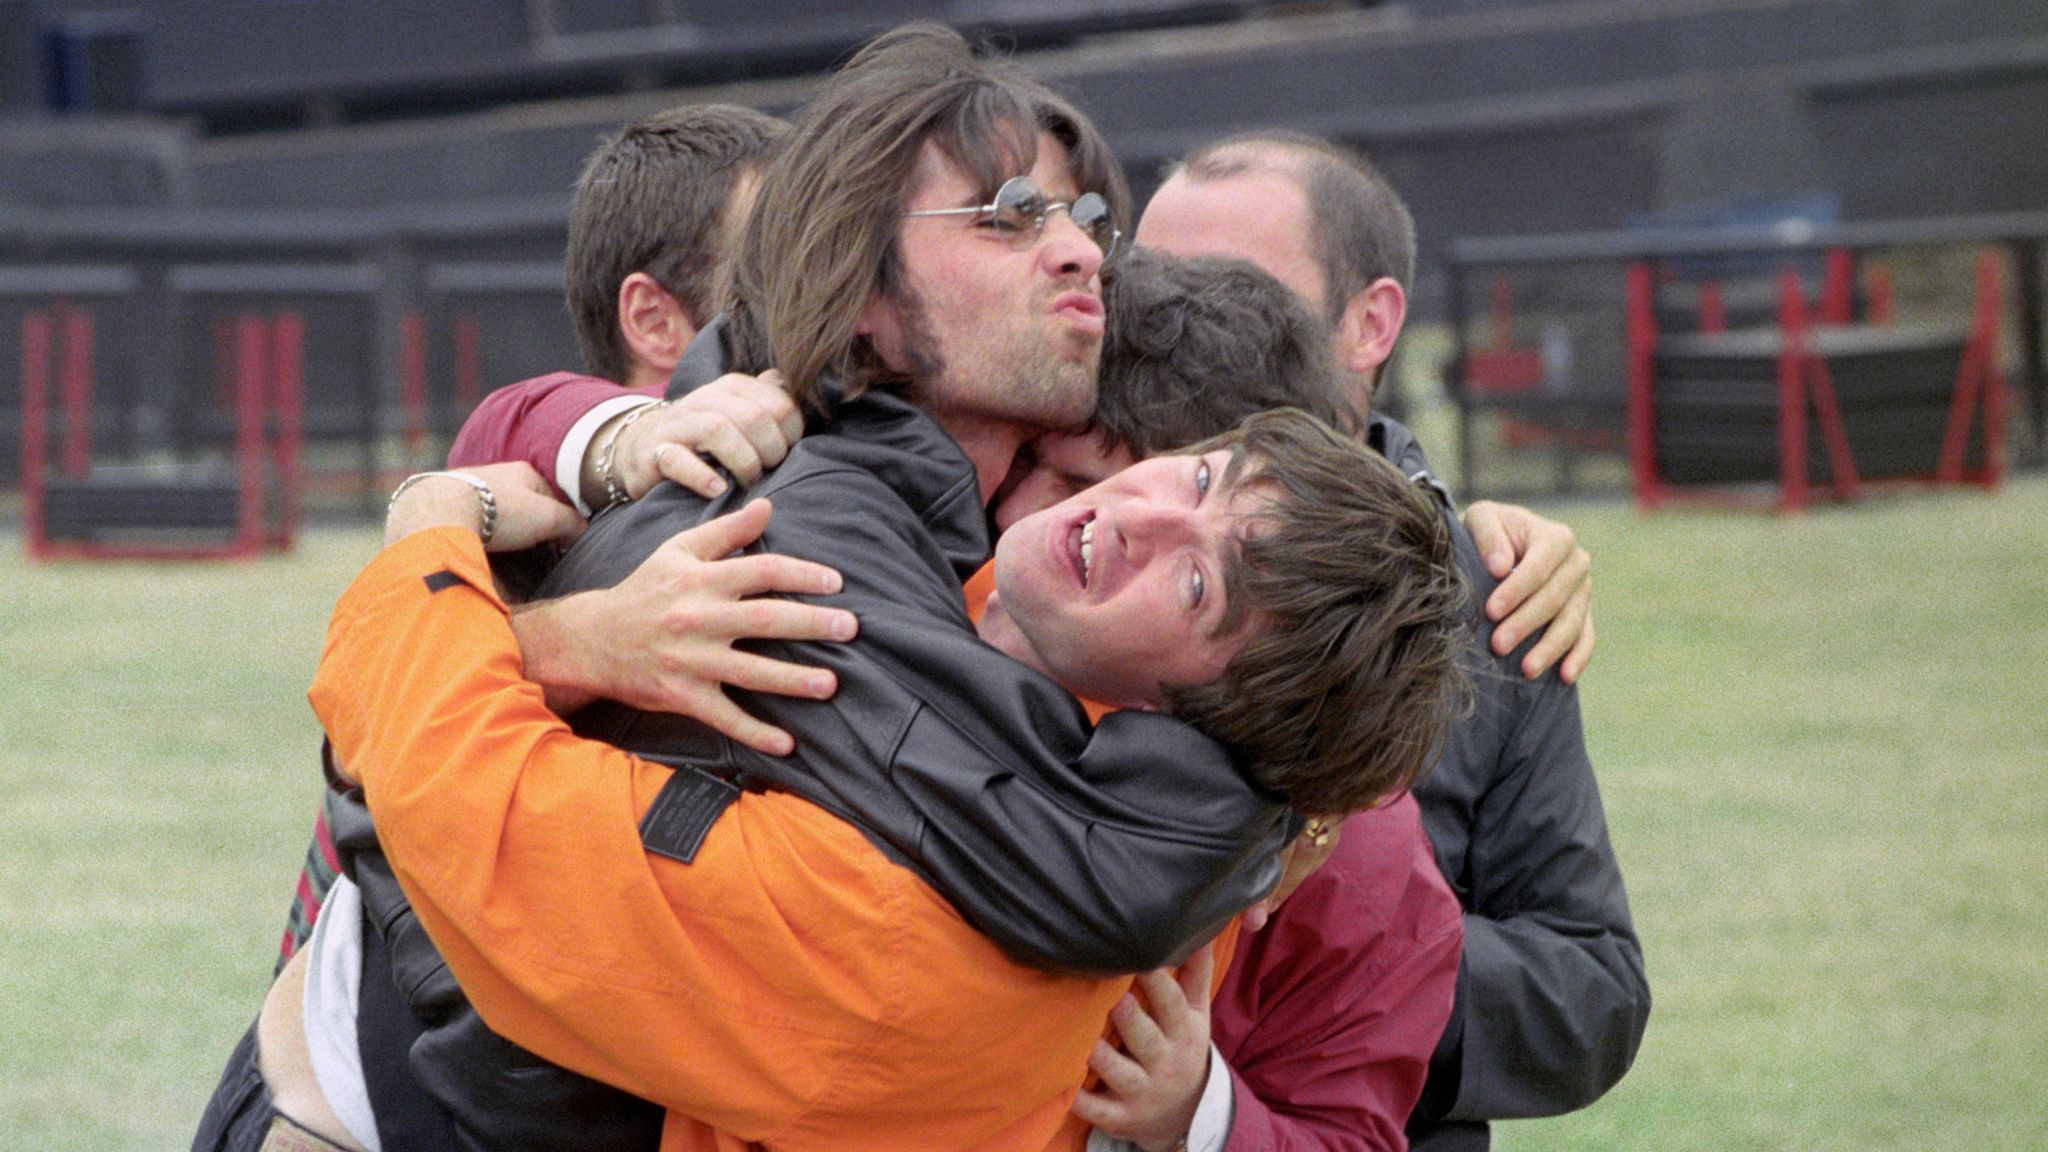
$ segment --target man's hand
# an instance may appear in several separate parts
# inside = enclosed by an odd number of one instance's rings
[[[1490,642],[1496,654],[1505,654],[1539,629],[1543,634],[1522,660],[1522,674],[1533,680],[1562,658],[1558,674],[1565,683],[1575,683],[1589,664],[1596,642],[1590,608],[1591,558],[1568,525],[1542,517],[1523,507],[1479,500],[1466,508],[1462,518],[1489,572],[1500,582],[1483,607],[1488,619],[1497,622]]]
[[[758,377],[733,372],[627,422],[629,414],[617,418],[612,462],[616,480],[631,499],[638,499],[665,477],[709,499],[723,493],[726,483],[703,457],[707,456],[733,474],[743,486],[750,485],[765,471],[779,464],[802,434],[803,421],[780,373],[770,370]],[[587,495],[601,501],[604,489],[595,467],[610,437],[602,430],[592,439],[585,477],[597,480]]]
[[[583,532],[585,520],[572,508],[556,499],[546,481],[528,464],[516,461],[460,470],[489,486],[495,508],[492,533],[486,549],[493,552],[517,551],[543,543],[572,541]],[[385,541],[388,545],[411,533],[434,527],[460,527],[476,533],[483,527],[481,492],[471,483],[451,474],[428,474],[408,482],[387,511]]]
[[[1110,1018],[1122,1042],[1122,1052],[1100,1039],[1090,1059],[1090,1068],[1101,1078],[1097,1089],[1080,1091],[1071,1109],[1074,1115],[1104,1133],[1133,1142],[1147,1152],[1166,1152],[1187,1135],[1205,1087],[1210,1065],[1210,999],[1215,957],[1212,943],[1194,953],[1176,976],[1170,969],[1159,969],[1137,977],[1137,988],[1150,1006],[1149,1010],[1129,993],[1112,1010]]]
[[[733,557],[731,553],[757,540],[770,519],[769,502],[761,500],[673,537],[617,586],[533,605],[512,617],[529,677],[546,687],[549,705],[564,713],[600,695],[643,709],[688,715],[739,742],[767,754],[785,755],[795,747],[790,734],[745,714],[724,693],[723,686],[822,700],[836,692],[836,677],[828,670],[789,663],[738,650],[733,642],[745,639],[844,641],[854,637],[858,623],[851,612],[760,596],[771,593],[826,595],[840,590],[840,574],[822,565],[773,554]]]

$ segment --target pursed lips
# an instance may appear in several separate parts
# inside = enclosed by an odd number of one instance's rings
[[[1073,326],[1095,334],[1100,334],[1104,327],[1104,308],[1099,298],[1091,293],[1080,291],[1068,291],[1059,295],[1053,302],[1052,311],[1066,319]]]

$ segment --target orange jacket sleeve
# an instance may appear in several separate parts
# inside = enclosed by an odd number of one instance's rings
[[[719,1146],[715,1132],[780,1148],[1044,1148],[1061,1126],[1105,1017],[1129,981],[1077,979],[1015,966],[912,874],[888,861],[855,829],[794,796],[745,793],[716,822],[690,865],[644,853],[636,826],[670,771],[570,732],[523,677],[515,641],[473,535],[443,529],[412,535],[381,554],[348,589],[335,613],[310,697],[342,763],[360,778],[400,882],[475,1006],[495,1031],[545,1057],[671,1108],[668,1148]]]

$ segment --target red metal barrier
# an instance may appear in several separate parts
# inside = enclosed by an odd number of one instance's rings
[[[239,483],[239,511],[237,529],[231,553],[238,556],[254,556],[262,547],[264,439],[262,411],[271,367],[266,322],[258,315],[247,313],[237,316],[234,323],[235,361],[236,460]]]
[[[1653,298],[1654,282],[1650,265],[1640,261],[1629,265],[1626,276],[1626,298],[1627,448],[1637,507],[1648,510],[1662,504],[1665,493],[1657,472],[1654,442],[1654,360],[1656,333]]]
[[[1820,319],[1825,324],[1842,325],[1853,322],[1854,257],[1846,248],[1833,248],[1828,251],[1825,258],[1819,304]]]
[[[1941,482],[1960,483],[1967,479],[1995,488],[2002,482],[2004,467],[2005,382],[1997,364],[2000,291],[2000,270],[1996,253],[1988,249],[1979,253],[1975,264],[1976,300],[1970,335],[1965,348],[1945,430],[1937,474]],[[1970,427],[1980,398],[1984,409],[1983,431],[1984,467],[1976,473],[1966,474],[1964,464]]]
[[[273,328],[271,403],[275,416],[273,448],[274,477],[279,487],[280,506],[277,524],[269,542],[278,549],[288,549],[296,536],[302,510],[303,488],[301,453],[303,442],[303,370],[305,325],[299,313],[289,310],[278,317]]]
[[[25,535],[30,556],[39,557],[47,553],[47,540],[44,530],[44,492],[46,481],[47,422],[50,364],[54,330],[48,312],[30,311],[22,318],[22,423],[21,486]]]

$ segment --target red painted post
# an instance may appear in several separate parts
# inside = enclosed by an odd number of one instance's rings
[[[1787,513],[1804,509],[1808,496],[1804,388],[1806,365],[1806,320],[1798,274],[1788,266],[1780,275],[1780,352],[1778,370],[1779,415],[1778,426],[1781,489],[1780,508]]]
[[[2007,410],[2004,375],[1999,366],[1999,321],[2002,313],[2000,268],[1997,252],[1988,248],[1979,252],[1977,260],[1978,323],[1981,343],[1985,350],[1983,363],[1985,468],[1983,478],[1984,485],[1993,489],[2001,485],[2005,469],[2006,442],[2005,421]]]
[[[1651,297],[1653,276],[1647,263],[1639,261],[1629,266],[1626,275],[1627,409],[1627,443],[1637,507],[1648,510],[1660,504],[1662,495],[1654,454],[1654,412],[1653,379],[1656,327]]]
[[[25,536],[30,557],[39,558],[47,553],[48,543],[44,522],[49,378],[53,330],[50,316],[41,310],[25,313],[22,322],[22,428],[21,483]]]
[[[234,325],[236,438],[239,484],[239,506],[236,537],[232,552],[240,556],[253,556],[260,550],[263,534],[264,485],[262,480],[263,456],[262,406],[269,375],[268,323],[261,317],[250,312],[237,317]]]
[[[281,493],[278,524],[270,542],[279,549],[289,548],[294,541],[302,509],[303,375],[304,322],[300,313],[288,310],[278,317],[272,331],[272,401],[276,422],[273,458],[274,477]]]
[[[1834,490],[1838,498],[1845,500],[1854,499],[1860,495],[1860,479],[1854,461],[1830,372],[1823,357],[1816,350],[1806,361],[1808,386],[1824,448],[1829,461]]]
[[[2005,404],[2002,374],[1997,367],[1997,334],[2000,286],[1997,254],[1988,248],[1978,253],[1972,324],[1961,361],[1949,411],[1936,478],[1941,483],[1961,483],[1965,478],[1964,464],[1971,425],[1981,390],[1984,409],[1983,433],[1984,467],[1978,477],[1988,486],[1996,486],[2002,479],[2004,464],[2004,426]]]
[[[1828,250],[1825,258],[1820,303],[1821,320],[1826,324],[1841,325],[1851,323],[1853,318],[1852,288],[1854,277],[1854,260],[1848,249],[1837,247]]]
[[[61,318],[61,334],[59,374],[62,410],[64,414],[64,431],[59,464],[59,473],[69,480],[84,480],[90,468],[92,427],[93,327],[90,315],[66,302],[59,302],[54,309]]]

